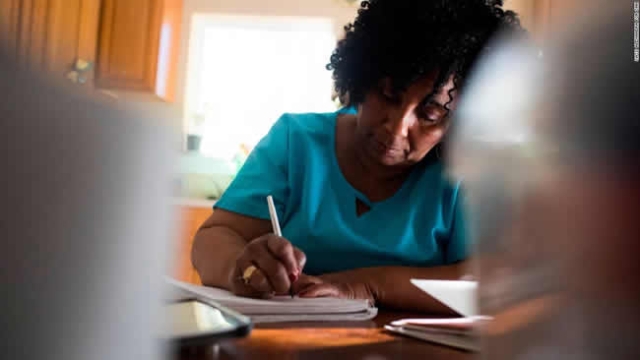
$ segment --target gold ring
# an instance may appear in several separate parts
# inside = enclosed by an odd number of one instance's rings
[[[249,283],[250,279],[253,274],[257,269],[256,266],[252,265],[245,269],[243,273],[242,278],[246,286]]]

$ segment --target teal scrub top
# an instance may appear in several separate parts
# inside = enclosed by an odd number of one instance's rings
[[[372,202],[347,182],[338,165],[335,150],[335,132],[338,112],[332,113],[284,114],[272,127],[266,136],[257,144],[236,176],[214,207],[256,218],[270,219],[266,197],[273,195],[283,236],[305,253],[308,259],[303,273],[315,275],[363,267],[386,266],[418,266],[425,267],[449,264],[464,260],[468,254],[461,199],[460,181],[450,181],[445,174],[442,162],[432,157],[416,165],[411,174],[397,193],[384,201]],[[358,217],[356,213],[356,198],[369,205],[370,210]]]

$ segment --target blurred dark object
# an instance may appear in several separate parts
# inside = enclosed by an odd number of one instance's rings
[[[200,135],[196,135],[191,134],[187,135],[187,151],[191,151],[198,152],[200,149],[201,142],[202,138]]]
[[[617,3],[599,7],[597,12],[576,20],[571,28],[559,29],[542,56],[536,49],[513,39],[500,39],[475,73],[460,109],[450,159],[454,173],[464,178],[468,192],[472,232],[476,246],[476,267],[480,280],[480,310],[497,318],[485,333],[483,358],[492,359],[640,359],[639,331],[640,327],[640,220],[640,123],[638,113],[640,97],[640,69],[633,59],[633,5]]]

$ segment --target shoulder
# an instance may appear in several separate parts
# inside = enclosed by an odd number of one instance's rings
[[[285,130],[290,136],[293,135],[306,137],[307,136],[330,134],[333,129],[335,129],[335,119],[337,115],[336,113],[284,113],[278,120],[274,126],[274,129],[278,128],[281,130]]]
[[[266,156],[273,162],[282,163],[287,159],[291,159],[293,155],[301,155],[300,150],[306,153],[324,149],[331,142],[327,141],[335,128],[335,123],[336,113],[285,113],[279,117],[277,121],[273,124],[268,132],[256,145],[247,159],[260,158]]]
[[[274,123],[266,135],[260,140],[251,153],[247,160],[255,158],[266,159],[273,163],[285,164],[308,154],[323,153],[330,142],[330,138],[335,128],[335,123],[336,113],[285,113]]]
[[[275,122],[271,127],[268,132],[259,142],[256,146],[256,149],[290,149],[297,146],[296,144],[306,143],[309,138],[319,134],[330,134],[330,129],[335,126],[336,113],[283,113]]]

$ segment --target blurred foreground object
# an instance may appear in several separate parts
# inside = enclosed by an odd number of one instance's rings
[[[489,359],[640,359],[640,301],[640,144],[640,64],[633,61],[633,4],[624,2],[607,4],[554,39],[542,58],[538,51],[512,39],[499,41],[472,78],[458,113],[450,160],[455,174],[464,178],[468,192],[480,284],[480,309],[482,314],[493,315],[497,318],[486,331],[482,357]]]
[[[170,209],[169,197],[172,154],[167,129],[160,125],[161,118],[123,109],[113,109],[77,94],[72,94],[37,77],[20,71],[0,53],[0,135],[3,151],[0,182],[2,191],[0,252],[2,295],[0,302],[0,356],[4,359],[157,359],[161,353],[155,340],[166,249],[170,234]]]

